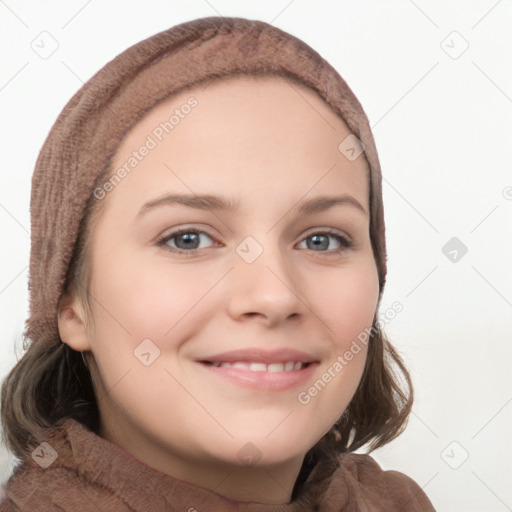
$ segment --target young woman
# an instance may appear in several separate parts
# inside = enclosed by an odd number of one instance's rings
[[[2,421],[5,441],[21,460],[7,484],[1,510],[204,511],[432,511],[432,505],[419,486],[401,472],[383,471],[369,455],[353,453],[364,445],[374,450],[402,432],[412,403],[412,386],[406,369],[382,331],[378,310],[387,273],[380,168],[371,130],[361,105],[340,75],[307,44],[261,21],[214,17],[184,23],[134,45],[105,66],[67,104],[44,143],[33,177],[31,209],[32,235],[30,270],[31,309],[25,334],[30,346],[2,386]]]

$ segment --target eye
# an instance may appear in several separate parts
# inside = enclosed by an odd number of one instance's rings
[[[315,252],[340,253],[352,247],[353,243],[346,237],[335,231],[327,229],[326,230],[313,233],[303,239],[302,244],[306,243],[306,248],[314,251]],[[325,251],[322,249],[327,249],[330,243],[330,239],[335,239],[339,247],[329,251]]]
[[[204,231],[192,228],[186,228],[171,233],[157,240],[156,244],[174,253],[175,253],[189,256],[206,247],[200,247],[203,236],[213,241],[213,237]],[[352,247],[353,243],[346,237],[336,232],[326,228],[326,230],[315,232],[304,238],[301,244],[306,243],[306,248],[315,252],[324,252],[328,254],[338,254]],[[324,251],[330,246],[330,239],[336,240],[338,247],[328,251]],[[169,245],[170,241],[174,245]],[[215,245],[220,245],[215,242]]]
[[[205,247],[199,247],[201,242],[201,234],[213,241],[213,238],[205,232],[200,230],[188,228],[173,232],[161,238],[157,242],[157,246],[166,246],[166,249],[176,253],[189,255],[193,254],[200,249]],[[167,242],[175,240],[175,247],[169,246]]]

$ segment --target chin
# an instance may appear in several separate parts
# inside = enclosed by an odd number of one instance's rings
[[[231,459],[231,463],[243,466],[250,466],[257,467],[279,465],[286,463],[298,458],[302,459],[308,450],[315,444],[314,440],[304,438],[297,435],[297,431],[291,432],[288,429],[280,434],[274,436],[275,432],[266,437],[260,433],[259,437],[253,436],[240,436],[230,442],[231,448],[227,451],[235,454],[235,460]]]

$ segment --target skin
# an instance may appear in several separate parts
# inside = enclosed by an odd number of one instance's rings
[[[155,469],[237,500],[270,503],[288,503],[306,451],[322,438],[347,407],[359,383],[366,358],[365,346],[308,404],[301,404],[296,397],[324,374],[365,328],[371,328],[378,300],[378,277],[369,235],[368,168],[364,155],[349,162],[337,147],[351,133],[345,124],[314,91],[277,77],[234,77],[184,91],[156,107],[131,130],[115,154],[114,169],[122,165],[161,122],[193,96],[199,103],[103,200],[104,208],[93,231],[91,287],[93,325],[86,327],[83,307],[75,297],[64,296],[59,313],[60,338],[75,350],[92,352],[98,369],[97,384],[101,422],[100,434]],[[248,389],[214,375],[195,360],[200,357],[246,347],[277,348],[291,347],[314,354],[320,361],[310,379],[301,386],[279,392]],[[167,193],[186,193],[222,195],[239,203],[239,212],[200,210],[181,205],[165,205],[153,208],[134,221],[143,204]],[[299,215],[298,204],[321,195],[350,195],[362,205],[364,211],[346,203],[308,215]],[[156,239],[184,227],[203,230],[198,251],[191,256],[174,253],[169,248],[184,248],[183,237],[176,237],[159,246]],[[133,355],[138,345],[148,337],[161,353],[148,367]],[[248,235],[255,239],[264,252],[249,264],[235,250]],[[255,459],[250,467],[242,462],[238,450],[252,442]],[[333,235],[321,235],[329,228],[353,242],[347,249]],[[315,233],[326,246],[316,247],[310,243]]]

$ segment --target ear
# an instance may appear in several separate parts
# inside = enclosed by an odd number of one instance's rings
[[[61,340],[76,351],[84,352],[91,349],[86,327],[84,320],[85,316],[82,306],[77,298],[68,294],[64,294],[61,298],[58,311],[58,327]]]

